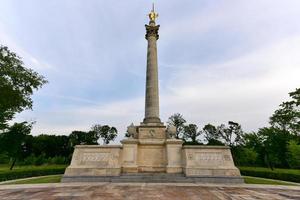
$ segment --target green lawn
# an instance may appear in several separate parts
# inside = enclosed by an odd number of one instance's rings
[[[270,179],[287,181],[291,182],[295,182],[300,183],[300,170],[298,169],[283,169],[275,168],[274,170],[268,169],[270,168],[256,167],[239,167],[240,170],[242,175],[245,176],[257,177],[266,178]]]
[[[29,177],[33,177],[49,175],[63,174],[66,167],[66,165],[52,165],[32,166],[17,166],[12,169],[14,170],[9,170],[9,166],[7,165],[1,165],[0,168],[0,181],[3,181],[17,179]]]
[[[287,183],[282,181],[269,179],[260,178],[254,177],[249,177],[245,176],[243,177],[245,182],[245,183],[250,184],[260,184],[277,185],[295,185],[297,184]]]
[[[51,176],[39,177],[38,177],[30,179],[24,180],[20,180],[8,183],[9,184],[31,184],[48,183],[59,183],[61,180],[62,175],[49,175]]]
[[[238,167],[239,169],[244,170],[259,171],[264,172],[266,171],[271,172],[286,173],[291,174],[300,175],[300,169],[286,169],[274,168],[273,172],[270,168],[258,167]]]

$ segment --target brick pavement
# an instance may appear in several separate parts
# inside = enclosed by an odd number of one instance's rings
[[[300,200],[300,187],[296,186],[276,186],[254,185],[248,185],[242,184],[233,186],[223,185],[188,184],[181,184],[175,183],[171,184],[145,183],[70,183],[66,184],[52,184],[18,185],[4,185],[0,186],[0,200],[22,199],[39,200],[43,199],[56,200],[68,199],[77,200],[87,200],[91,199],[104,200],[118,199],[139,200],[148,200],[152,199],[175,200],[231,200],[283,200],[287,199]]]

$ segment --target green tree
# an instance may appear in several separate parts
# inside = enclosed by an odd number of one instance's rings
[[[15,123],[11,126],[4,132],[0,134],[0,147],[2,152],[7,152],[7,153],[11,159],[12,157],[12,163],[10,169],[11,170],[12,170],[17,160],[17,159],[21,159],[26,151],[25,144],[25,142],[26,136],[30,134],[32,127],[32,123],[24,122],[21,123]]]
[[[175,126],[176,128],[176,137],[177,139],[181,138],[184,130],[184,128],[186,121],[180,113],[176,113],[172,115],[171,115],[168,120],[167,124],[169,125],[167,126]]]
[[[232,147],[237,145],[241,143],[242,141],[242,136],[243,132],[241,127],[238,123],[230,121],[228,123],[228,127],[227,127],[223,124],[217,127],[217,132],[219,136],[224,142],[227,145]]]
[[[86,132],[82,131],[73,131],[69,136],[69,144],[71,148],[74,148],[75,145],[91,145],[98,144],[98,142],[97,142],[99,138],[95,132],[93,131]]]
[[[258,153],[252,148],[243,147],[239,147],[234,150],[234,156],[236,165],[243,166],[249,166],[254,165],[256,164],[256,160],[258,156]]]
[[[242,146],[246,148],[251,149],[257,153],[257,155],[255,165],[262,166],[266,165],[265,164],[265,149],[263,141],[265,140],[263,135],[259,134],[255,132],[251,132],[253,133],[249,133],[243,134],[243,144]]]
[[[21,60],[21,58],[4,46],[0,46],[0,130],[8,127],[7,122],[13,118],[15,114],[20,112],[26,109],[32,109],[33,102],[31,98],[33,91],[38,89],[47,82],[44,77],[40,75],[36,72],[31,69],[24,68],[24,64]]]
[[[66,158],[68,157],[71,152],[71,150],[68,145],[69,141],[69,137],[63,135],[59,136],[55,135],[48,135],[43,134],[33,137],[32,142],[32,153],[36,156],[43,155],[46,157],[44,158],[49,158],[57,156],[62,156]]]
[[[220,137],[218,133],[217,129],[214,125],[208,124],[204,126],[202,130],[204,137],[204,138],[207,143],[207,145],[225,145],[219,140],[220,138]]]
[[[203,133],[200,131],[198,131],[198,129],[197,125],[193,124],[187,124],[189,125],[185,126],[184,127],[183,137],[185,141],[189,141],[189,140],[193,143],[198,143],[197,138],[197,137],[201,135]]]
[[[271,127],[267,127],[259,129],[258,134],[261,135],[262,139],[263,146],[265,153],[264,152],[265,157],[265,161],[268,166],[272,169],[275,167],[288,167],[287,156],[287,146],[289,141],[291,140],[292,136],[289,132],[277,128]]]
[[[288,142],[287,151],[288,149],[287,155],[287,159],[288,163],[291,168],[300,168],[300,144],[295,140],[291,140]]]
[[[96,133],[98,137],[102,139],[104,144],[109,144],[109,142],[114,140],[117,136],[117,129],[115,127],[111,127],[107,125],[103,125],[95,124],[91,129],[92,131]]]
[[[300,87],[293,92],[290,92],[289,95],[292,99],[292,100],[280,104],[280,108],[276,110],[272,116],[270,118],[270,124],[274,127],[278,129],[280,129],[284,131],[287,131],[295,135],[300,135]]]

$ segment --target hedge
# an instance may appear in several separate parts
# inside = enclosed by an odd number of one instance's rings
[[[242,175],[249,176],[265,178],[280,180],[287,181],[295,182],[300,183],[300,170],[279,169],[272,170],[267,168],[263,168],[247,167],[240,167],[240,171]]]
[[[4,181],[16,179],[31,177],[48,175],[63,174],[65,170],[66,166],[56,166],[50,167],[52,166],[47,166],[45,167],[33,167],[29,168],[29,167],[24,168],[20,168],[11,170],[0,171],[0,181]]]

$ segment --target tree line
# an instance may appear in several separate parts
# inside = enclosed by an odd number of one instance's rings
[[[176,137],[184,140],[185,144],[194,145],[192,144],[223,145],[227,145],[231,147],[234,159],[237,165],[250,166],[263,166],[272,168],[276,167],[285,168],[300,168],[300,88],[294,91],[289,93],[290,99],[289,101],[283,102],[270,118],[268,127],[262,127],[256,132],[247,133],[243,131],[241,126],[238,122],[229,121],[227,125],[223,124],[217,126],[210,124],[206,125],[200,130],[196,124],[188,124],[182,115],[178,113],[174,114],[169,118],[168,125],[172,125],[176,127]]]
[[[93,126],[90,131],[74,131],[68,135],[51,135],[43,134],[36,136],[30,135],[32,124],[32,123],[24,122],[20,123],[16,123],[11,126],[2,133],[0,135],[0,164],[11,163],[11,170],[18,161],[18,164],[29,165],[54,164],[67,164],[70,162],[72,154],[76,145],[94,145],[98,144],[101,139],[103,144],[107,144],[116,138],[117,134],[117,129],[108,125],[100,125],[98,124]]]

